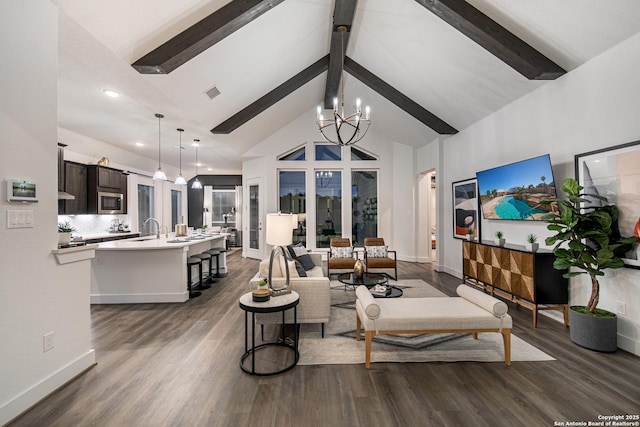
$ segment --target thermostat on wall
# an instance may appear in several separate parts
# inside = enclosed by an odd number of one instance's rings
[[[36,187],[36,183],[28,181],[16,179],[9,179],[6,181],[7,193],[7,200],[10,202],[29,202],[33,203],[38,202]]]

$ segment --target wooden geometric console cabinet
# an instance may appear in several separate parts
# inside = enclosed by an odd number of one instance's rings
[[[479,243],[468,241],[463,241],[463,281],[477,286],[493,295],[497,295],[529,308],[533,310],[533,328],[537,327],[537,316],[539,310],[559,310],[563,312],[565,326],[568,326],[568,280],[561,276],[564,272],[553,268],[554,256],[551,251],[530,252],[519,246],[513,245],[498,246],[488,242]]]

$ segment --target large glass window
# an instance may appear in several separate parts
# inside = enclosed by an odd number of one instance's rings
[[[320,170],[315,172],[316,206],[316,246],[319,248],[328,248],[330,238],[342,236],[341,192],[341,171],[336,171]]]
[[[212,190],[212,225],[224,227],[234,227],[236,222],[236,197],[235,190]]]
[[[302,242],[306,244],[306,195],[305,186],[306,180],[304,171],[279,171],[279,210],[284,213],[293,213],[298,215],[298,225],[293,234],[293,243]]]
[[[138,229],[142,236],[150,235],[155,232],[155,227],[151,224],[144,228],[143,225],[146,220],[154,216],[154,187],[152,186],[138,184]]]
[[[377,195],[377,171],[352,171],[352,244],[363,246],[365,237],[377,237],[378,216]]]
[[[341,161],[341,147],[337,145],[331,144],[315,144],[315,161]]]

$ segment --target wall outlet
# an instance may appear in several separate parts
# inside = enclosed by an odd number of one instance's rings
[[[626,302],[622,301],[617,301],[616,304],[616,313],[622,315],[626,315]]]
[[[43,338],[43,352],[46,352],[54,348],[54,332],[52,331],[42,336],[44,337]]]

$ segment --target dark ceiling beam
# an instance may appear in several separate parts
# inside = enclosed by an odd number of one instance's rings
[[[229,118],[211,130],[212,134],[228,134],[250,120],[276,103],[307,83],[328,69],[329,61],[329,54],[322,58],[251,104]]]
[[[338,96],[342,67],[348,44],[351,26],[354,18],[357,0],[336,0],[334,9],[333,24],[330,46],[329,60],[329,67],[326,80],[324,100],[324,109],[333,109],[333,99]],[[342,40],[343,34],[337,31],[339,27],[345,27],[344,38],[344,51],[342,45]]]
[[[232,0],[232,1],[147,54],[132,64],[137,71],[143,74],[167,74],[174,70],[234,32],[284,1],[285,0]]]
[[[388,100],[439,134],[454,134],[458,132],[457,130],[403,94],[381,79],[350,58],[345,56],[344,68],[347,72]]]
[[[565,74],[565,70],[522,40],[497,23],[464,0],[415,0],[420,4],[487,50],[527,78],[533,80],[553,80]]]

